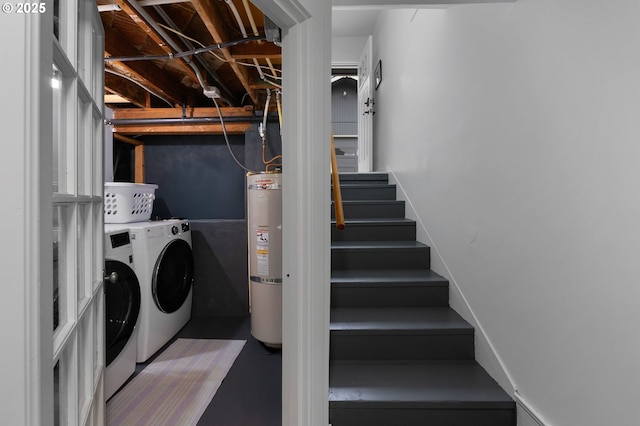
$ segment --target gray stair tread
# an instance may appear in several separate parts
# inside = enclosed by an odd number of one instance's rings
[[[492,408],[513,409],[515,405],[513,401],[486,372],[481,366],[474,362],[425,362],[407,363],[360,361],[335,361],[330,364],[329,383],[329,399],[331,408],[348,408],[365,407],[374,405],[378,408],[388,407],[443,408]]]
[[[353,183],[348,181],[346,182],[341,182],[340,187],[342,190],[347,189],[361,189],[384,188],[395,188],[396,186],[395,184],[391,184],[386,182],[381,182],[377,181],[364,184],[360,183]],[[333,190],[333,187],[330,189]]]
[[[402,334],[473,334],[475,329],[457,313],[449,307],[342,307],[331,309],[330,329],[332,332],[361,334],[388,334],[392,332],[397,335]]]
[[[405,202],[401,200],[379,200],[373,199],[375,200],[344,200],[342,201],[343,205],[349,204],[354,205],[362,205],[375,204],[379,205],[398,204],[402,204]],[[332,199],[331,203],[332,205],[335,203]]]
[[[333,270],[331,273],[331,284],[347,285],[351,284],[358,285],[364,282],[370,285],[387,285],[391,284],[398,285],[414,285],[418,283],[428,283],[432,285],[440,285],[445,286],[449,284],[445,278],[429,269],[401,269],[395,270],[391,269],[375,270],[352,270],[348,269],[344,270]]]
[[[400,226],[413,226],[416,222],[413,220],[405,218],[361,218],[353,219],[345,218],[345,223],[347,227],[351,226],[355,227],[364,226],[387,226],[391,225]],[[333,219],[330,223],[334,224],[337,222]]]
[[[392,249],[401,249],[424,248],[429,247],[426,245],[416,241],[331,241],[331,249],[381,249],[385,250]]]

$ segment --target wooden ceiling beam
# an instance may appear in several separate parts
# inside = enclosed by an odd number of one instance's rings
[[[113,128],[114,134],[127,135],[155,134],[156,135],[187,135],[200,134],[223,135],[222,124],[197,124],[175,125],[165,125],[153,124],[155,125],[115,126]],[[252,123],[227,123],[225,127],[227,134],[243,134],[252,129]]]
[[[109,90],[112,93],[118,95],[127,100],[131,103],[140,107],[146,107],[148,96],[148,92],[142,88],[122,78],[110,73],[105,73],[105,89]]]
[[[259,44],[256,42],[249,42],[247,43],[234,46],[230,48],[230,52],[233,58],[238,59],[251,59],[255,58],[260,59],[269,59],[279,61],[281,60],[281,48],[272,43],[265,43]]]
[[[133,22],[137,24],[165,53],[172,55],[176,53],[167,40],[149,23],[130,4],[130,0],[114,0],[117,5],[131,18]],[[193,84],[200,84],[197,76],[193,69],[189,66],[184,58],[176,58],[176,62],[182,71],[191,79]]]
[[[127,63],[113,61],[108,63],[108,68],[128,79],[132,79],[155,96],[163,99],[174,105],[180,105],[184,102],[186,97],[175,90],[177,83],[171,81],[164,75],[155,70],[155,75],[153,69],[143,64]]]
[[[189,91],[191,95],[195,95],[196,93],[180,82],[173,79],[160,69],[151,61],[107,61],[105,66],[136,81],[156,96],[160,96],[175,105],[181,105],[187,101]],[[137,49],[130,44],[122,42],[122,36],[116,31],[110,31],[105,33],[105,56],[122,57],[132,57],[139,56]],[[197,94],[201,95],[200,91]]]
[[[165,118],[169,119],[192,118],[201,118],[218,117],[218,113],[216,107],[188,107],[183,110],[182,108],[121,108],[114,110],[114,119],[160,119]],[[249,118],[253,117],[254,113],[252,105],[247,107],[221,107],[223,118],[234,117],[244,117]]]
[[[138,140],[121,134],[115,133],[113,135],[114,139],[136,146],[143,145],[143,142]]]
[[[224,33],[224,24],[219,13],[211,1],[207,0],[192,0],[191,2],[196,11],[199,15],[212,37],[215,43],[221,43],[229,41],[228,35]],[[247,70],[243,67],[235,63],[233,56],[228,48],[224,48],[219,50],[232,68],[235,74],[250,97],[254,104],[259,104],[257,93],[251,86]]]

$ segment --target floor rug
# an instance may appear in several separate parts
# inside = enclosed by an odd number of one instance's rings
[[[107,402],[107,426],[161,425],[174,426],[178,425],[182,426],[195,425],[209,404],[233,363],[245,344],[245,340],[178,339],[163,352]]]

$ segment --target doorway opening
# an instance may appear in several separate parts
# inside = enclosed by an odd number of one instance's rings
[[[358,84],[357,67],[352,68],[336,68],[332,69],[331,85],[332,101],[332,126],[335,142],[337,163],[339,172],[358,172]]]

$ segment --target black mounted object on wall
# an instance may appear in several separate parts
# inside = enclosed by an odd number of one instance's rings
[[[375,89],[377,90],[382,80],[381,60],[379,60],[374,71],[375,83]]]

